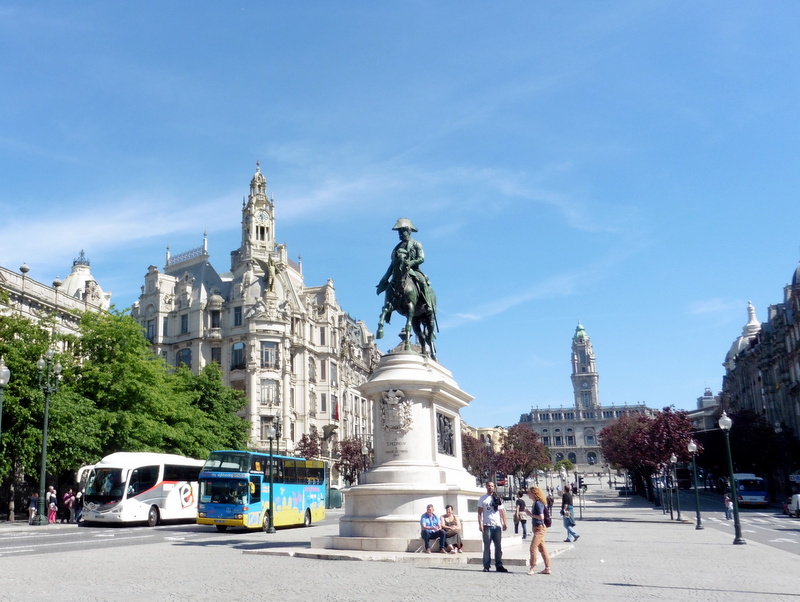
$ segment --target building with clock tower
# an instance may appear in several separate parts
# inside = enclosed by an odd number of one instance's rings
[[[655,412],[642,403],[604,406],[600,404],[599,389],[599,376],[591,340],[580,321],[572,338],[571,357],[571,378],[573,390],[573,404],[565,406],[541,408],[535,407],[529,412],[521,415],[520,422],[537,432],[545,446],[549,447],[552,463],[567,459],[574,464],[578,472],[595,472],[604,469],[605,461],[600,450],[599,435],[603,428],[624,414],[638,413],[650,416]]]
[[[372,404],[359,393],[358,386],[366,381],[381,355],[363,321],[352,318],[338,304],[332,279],[320,286],[306,286],[301,263],[289,258],[286,245],[275,243],[275,201],[267,196],[267,182],[258,164],[247,196],[242,202],[241,245],[230,253],[230,271],[218,272],[211,264],[206,235],[202,246],[173,256],[168,246],[163,271],[154,265],[149,266],[142,291],[130,314],[143,326],[154,351],[172,366],[185,365],[197,372],[212,361],[220,365],[227,385],[243,392],[248,400],[242,414],[250,423],[250,448],[268,450],[270,427],[280,425],[277,450],[292,453],[302,436],[316,432],[322,441],[322,457],[333,458],[337,440],[356,437],[371,445]]]

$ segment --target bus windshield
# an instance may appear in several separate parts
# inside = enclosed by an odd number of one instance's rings
[[[124,482],[121,468],[96,468],[90,473],[86,483],[86,489],[85,493],[87,501],[106,501],[114,499],[122,499],[124,492]]]
[[[225,479],[214,478],[200,480],[200,501],[203,503],[215,503],[243,505],[248,503],[248,481],[243,479]]]
[[[739,491],[752,492],[762,492],[766,491],[766,482],[762,479],[741,479],[737,480],[737,484]]]

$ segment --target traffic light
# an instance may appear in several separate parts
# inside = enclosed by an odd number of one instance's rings
[[[584,486],[584,479],[582,475],[578,476],[578,486],[581,491],[585,491]]]

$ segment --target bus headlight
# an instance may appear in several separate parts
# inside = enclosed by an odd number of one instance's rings
[[[234,519],[239,520],[241,520],[243,517],[243,515],[241,514],[234,514]]]

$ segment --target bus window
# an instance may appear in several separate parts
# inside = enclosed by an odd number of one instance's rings
[[[158,481],[159,470],[159,466],[148,466],[144,467],[136,468],[131,472],[128,488],[128,496],[135,496],[154,487]]]

